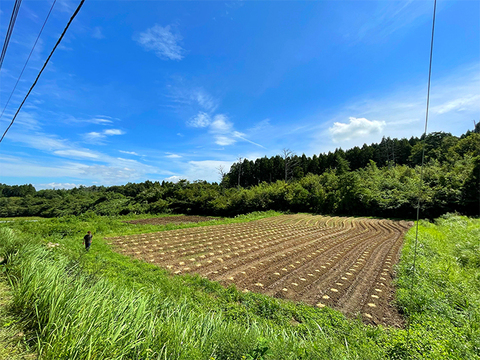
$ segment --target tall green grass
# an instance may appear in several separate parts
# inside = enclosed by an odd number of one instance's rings
[[[355,359],[480,359],[479,328],[479,272],[476,249],[479,245],[480,221],[456,216],[439,219],[436,224],[421,222],[415,285],[411,290],[413,231],[409,231],[398,270],[398,304],[408,317],[410,330],[366,326],[357,320],[348,320],[342,314],[327,308],[319,309],[252,293],[241,293],[233,287],[226,288],[197,276],[172,276],[155,266],[131,259],[114,252],[101,240],[101,236],[160,230],[168,227],[145,227],[123,223],[119,219],[92,217],[44,220],[36,223],[18,223],[0,227],[0,256],[8,259],[6,271],[13,288],[13,313],[20,318],[41,359]],[[82,251],[81,237],[88,228],[95,232],[94,242],[89,253]],[[233,221],[247,221],[272,214],[253,214]],[[59,242],[62,246],[55,248],[45,247],[47,241]]]
[[[8,258],[8,271],[14,290],[13,311],[26,320],[25,326],[35,338],[36,347],[40,358],[49,359],[259,359],[322,359],[326,356],[341,359],[357,358],[359,353],[370,354],[374,358],[382,358],[370,350],[377,345],[364,336],[360,323],[351,323],[332,310],[309,310],[316,313],[318,323],[304,327],[293,326],[281,327],[252,313],[238,322],[225,314],[212,297],[212,306],[199,306],[192,297],[171,297],[150,288],[138,291],[123,285],[114,284],[111,280],[86,274],[67,257],[36,242],[27,242],[18,238],[10,229],[0,229],[1,252]],[[266,301],[263,306],[278,309],[277,299],[270,302]],[[365,337],[360,342],[356,341],[348,345],[353,335]],[[251,300],[255,302],[258,295],[251,295]],[[232,300],[232,306],[243,307]],[[338,329],[345,337],[337,336]]]
[[[420,227],[416,267],[413,275],[413,249],[415,237],[414,229],[407,234],[407,242],[402,254],[402,260],[398,268],[397,295],[397,303],[406,315],[411,325],[410,336],[423,340],[417,343],[409,341],[414,350],[425,358],[480,359],[480,221],[452,214],[443,216],[432,223],[421,221]]]

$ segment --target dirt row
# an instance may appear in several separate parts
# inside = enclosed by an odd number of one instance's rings
[[[168,216],[155,218],[141,219],[136,220],[124,221],[127,223],[143,225],[158,225],[177,224],[192,223],[196,223],[208,221],[213,220],[219,220],[216,218],[206,217],[202,216],[184,215],[178,216]]]
[[[198,228],[183,229],[138,235],[109,238],[109,242],[121,253],[156,264],[170,270],[173,274],[196,273],[226,285],[233,283],[241,290],[258,292],[295,301],[301,301],[319,307],[330,306],[354,317],[360,314],[366,323],[402,326],[402,319],[392,304],[394,293],[392,282],[394,275],[394,265],[398,260],[404,234],[412,224],[407,222],[358,218],[331,217],[304,215],[284,215],[241,224],[218,225]]]

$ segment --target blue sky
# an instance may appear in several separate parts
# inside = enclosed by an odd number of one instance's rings
[[[110,185],[131,182],[181,179],[219,181],[217,168],[222,165],[227,169],[239,157],[251,159],[279,154],[284,147],[310,156],[331,150],[380,141],[383,136],[400,137],[421,136],[424,124],[433,1],[320,1],[316,2],[286,1],[183,1],[99,1],[87,0],[0,147],[0,182],[10,184],[32,183],[38,188],[68,188],[80,185]],[[429,131],[446,131],[458,135],[473,127],[473,120],[480,121],[480,1],[438,1],[434,51]],[[0,76],[0,111],[4,107],[52,2],[23,0]],[[21,81],[0,122],[3,132],[74,10],[79,2],[58,0]],[[14,2],[3,0],[0,4],[0,36],[3,41]]]

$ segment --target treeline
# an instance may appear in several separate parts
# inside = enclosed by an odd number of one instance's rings
[[[293,176],[288,180],[264,181],[248,187],[231,187],[229,183],[230,174],[225,175],[220,184],[203,181],[156,182],[130,183],[120,186],[82,186],[69,190],[37,190],[31,185],[12,186],[0,184],[0,217],[32,216],[55,217],[69,215],[79,215],[90,211],[100,215],[125,215],[131,213],[177,213],[222,216],[233,216],[253,211],[271,210],[328,214],[414,218],[419,194],[422,217],[435,218],[445,213],[455,211],[468,215],[478,215],[480,210],[480,133],[468,133],[459,138],[443,133],[436,133],[428,136],[425,154],[426,162],[423,171],[424,185],[419,193],[420,175],[421,169],[419,165],[386,163],[381,168],[373,159],[369,159],[366,166],[351,170],[351,163],[337,149],[334,162],[319,175],[308,170],[315,156],[307,164],[307,175],[297,177]],[[408,162],[415,158],[417,143],[411,149]],[[243,178],[248,175],[244,168]],[[439,146],[435,143],[433,139],[439,140]]]
[[[222,183],[227,187],[241,186],[246,187],[257,185],[262,182],[272,183],[281,180],[299,179],[308,174],[320,175],[329,169],[336,169],[341,172],[360,169],[366,167],[372,159],[379,167],[399,165],[406,165],[410,167],[414,167],[421,164],[422,158],[423,143],[425,143],[425,161],[437,160],[442,163],[446,161],[454,161],[467,155],[480,155],[479,137],[471,134],[480,134],[480,124],[477,124],[473,133],[469,131],[461,136],[457,137],[445,132],[433,132],[422,138],[413,137],[409,139],[393,139],[384,137],[380,143],[374,143],[370,145],[364,144],[362,148],[356,147],[345,151],[340,148],[328,153],[316,155],[312,157],[294,155],[290,150],[284,150],[282,154],[270,158],[266,157],[260,158],[253,161],[246,159],[234,163],[229,172],[224,175]]]

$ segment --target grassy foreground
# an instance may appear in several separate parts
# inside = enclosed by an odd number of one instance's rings
[[[21,321],[23,330],[40,359],[387,359],[480,359],[480,221],[457,216],[438,219],[435,224],[421,222],[416,275],[412,286],[411,271],[414,229],[408,233],[398,272],[398,304],[407,316],[410,324],[409,330],[367,326],[358,321],[349,320],[339,313],[327,308],[319,309],[271,298],[258,294],[238,292],[234,287],[226,288],[196,276],[172,276],[157,267],[116,254],[100,238],[104,236],[149,232],[181,227],[206,226],[210,224],[192,224],[180,226],[143,226],[121,223],[123,219],[86,215],[33,222],[18,222],[0,225],[0,255],[9,262],[1,268],[12,284],[12,300],[8,311]],[[243,222],[277,214],[272,212],[254,214],[209,223]],[[89,228],[95,235],[91,251],[85,255],[82,248],[82,237]],[[48,242],[61,244],[52,248],[44,245]]]

